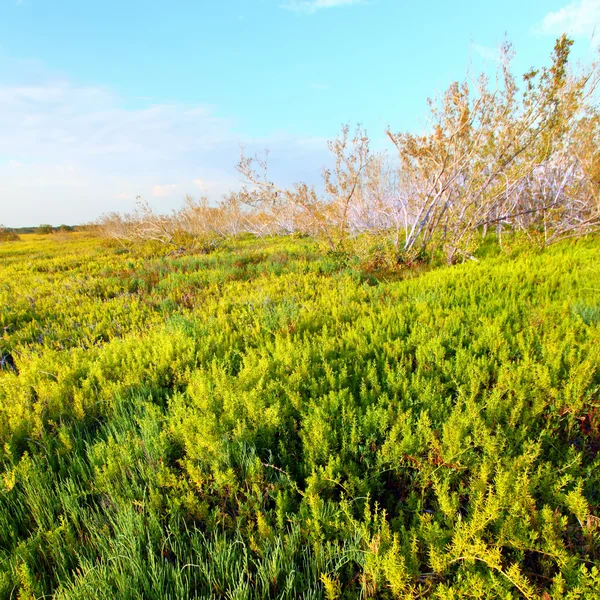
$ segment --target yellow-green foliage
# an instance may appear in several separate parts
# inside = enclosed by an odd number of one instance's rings
[[[595,598],[598,590],[600,483],[600,240],[569,241],[544,252],[514,249],[510,255],[490,251],[478,262],[414,273],[394,282],[361,273],[358,264],[322,253],[310,239],[235,240],[209,255],[170,256],[150,248],[130,250],[113,247],[87,233],[49,236],[24,235],[21,242],[0,247],[0,598],[126,598],[249,597],[324,598],[493,598]]]

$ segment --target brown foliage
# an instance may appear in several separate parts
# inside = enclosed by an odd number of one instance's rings
[[[524,231],[533,243],[545,246],[563,238],[580,236],[600,229],[600,120],[596,96],[600,71],[597,61],[574,72],[568,63],[572,41],[563,36],[556,42],[550,66],[525,73],[520,86],[510,67],[514,52],[508,43],[503,44],[498,71],[493,81],[484,75],[453,83],[438,101],[429,100],[429,126],[423,134],[386,132],[396,151],[395,164],[385,155],[371,152],[369,136],[358,126],[353,133],[344,125],[339,137],[328,144],[333,157],[332,167],[324,169],[321,189],[300,182],[286,188],[272,182],[269,174],[268,156],[241,157],[237,167],[245,182],[240,192],[230,194],[212,207],[204,197],[199,202],[187,197],[183,208],[169,216],[157,215],[140,199],[133,215],[108,215],[101,224],[105,233],[121,240],[145,239],[176,246],[176,238],[184,234],[193,239],[219,238],[249,232],[259,235],[302,233],[322,238],[332,251],[355,252],[357,239],[366,235],[378,247],[393,248],[397,263],[410,264],[424,255],[443,254],[449,263],[470,258],[484,236],[493,231],[500,241],[504,231]]]

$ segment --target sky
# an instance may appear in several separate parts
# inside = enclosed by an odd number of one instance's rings
[[[270,148],[271,178],[286,186],[296,181],[316,182],[328,159],[327,140],[336,136],[344,122],[365,126],[376,148],[385,148],[385,130],[421,132],[425,127],[427,98],[442,92],[453,81],[463,79],[468,70],[494,72],[498,46],[506,36],[516,48],[515,71],[548,63],[555,39],[566,31],[575,40],[574,57],[589,62],[594,56],[600,35],[600,0],[505,0],[501,2],[474,0],[191,0],[0,0],[0,224],[15,227],[41,224],[86,223],[110,211],[131,212],[136,196],[143,196],[157,211],[166,212],[181,205],[186,194],[215,200],[241,183],[235,168],[242,147],[248,155]]]

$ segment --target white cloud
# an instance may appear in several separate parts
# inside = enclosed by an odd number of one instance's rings
[[[485,60],[489,61],[498,62],[500,61],[500,52],[499,48],[477,44],[472,44],[472,48],[475,53]]]
[[[126,192],[118,192],[120,193],[113,194],[112,198],[118,200],[129,200],[127,201],[133,200],[133,196],[130,193]]]
[[[215,178],[199,177],[193,179],[191,183],[197,188],[202,195],[221,196],[231,190],[236,188],[239,183],[235,177],[217,177]]]
[[[331,8],[359,4],[364,3],[364,0],[288,0],[285,4],[281,5],[282,8],[301,14],[313,14],[321,9]]]
[[[286,183],[318,176],[321,166],[327,159],[325,140],[304,138],[278,133],[262,138],[250,137],[237,131],[232,121],[218,116],[211,106],[178,103],[153,105],[137,98],[137,108],[123,108],[129,101],[102,87],[84,86],[56,78],[46,81],[37,72],[34,84],[0,84],[0,222],[13,226],[42,223],[73,223],[91,221],[104,212],[131,210],[136,196],[142,195],[158,209],[167,211],[181,205],[185,193],[204,193],[213,201],[241,184],[233,166],[239,161],[240,144],[252,155],[265,147],[270,147],[276,177]],[[194,183],[195,178],[203,181],[203,188]]]
[[[171,197],[179,192],[179,186],[176,184],[155,184],[152,188],[152,195],[155,197]]]
[[[600,29],[600,0],[575,0],[575,1],[556,11],[547,13],[542,21],[535,26],[534,31],[541,34],[557,36],[566,33],[576,37],[592,37],[596,29]]]

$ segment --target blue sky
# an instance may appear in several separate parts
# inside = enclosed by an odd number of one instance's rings
[[[259,0],[183,1],[131,0],[0,0],[0,223],[13,226],[42,223],[85,222],[111,210],[131,210],[136,195],[143,195],[160,211],[180,205],[184,195],[217,197],[240,184],[234,168],[242,144],[251,152],[270,147],[274,177],[285,183],[301,180],[315,181],[327,159],[326,140],[336,135],[342,123],[363,123],[378,146],[384,143],[383,129],[422,131],[425,123],[426,98],[444,90],[454,80],[463,78],[470,64],[477,71],[494,69],[494,50],[506,34],[517,50],[516,70],[547,63],[555,38],[566,30],[576,39],[575,55],[589,61],[597,44],[592,38],[595,25],[600,31],[600,0],[506,0],[502,2],[461,1],[404,2],[400,0]]]

